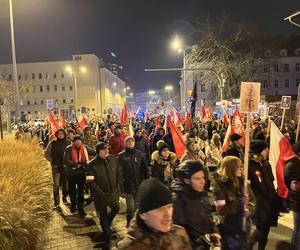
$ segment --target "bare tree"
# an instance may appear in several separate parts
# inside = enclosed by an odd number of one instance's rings
[[[198,24],[195,30],[195,34],[198,38],[196,43],[187,54],[187,61],[193,68],[200,69],[194,72],[194,77],[198,82],[205,83],[206,89],[211,89],[211,100],[213,100],[217,97],[215,93],[218,92],[220,96],[222,91],[224,91],[223,98],[233,98],[239,96],[240,86],[241,81],[253,81],[255,77],[254,65],[259,62],[259,52],[257,41],[254,45],[254,32],[249,30],[246,24],[234,24],[230,22],[228,17],[224,17],[213,23],[209,21]],[[222,77],[225,81],[224,88],[221,89]]]

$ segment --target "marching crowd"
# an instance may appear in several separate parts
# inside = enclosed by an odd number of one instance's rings
[[[292,210],[294,217],[294,229],[291,241],[294,249],[300,249],[300,165],[299,156],[287,161],[285,168],[285,183],[289,191],[289,198],[285,201],[279,197],[273,183],[274,177],[268,160],[270,141],[266,124],[258,118],[252,122],[250,152],[247,191],[244,187],[243,163],[245,154],[241,135],[234,133],[230,135],[230,142],[226,150],[222,147],[227,129],[223,123],[216,118],[203,124],[197,119],[192,121],[187,130],[184,125],[179,128],[184,136],[185,152],[179,160],[175,148],[177,141],[173,139],[170,128],[163,128],[164,117],[147,119],[132,118],[133,135],[130,135],[128,125],[122,125],[108,116],[103,120],[91,119],[83,129],[75,122],[67,122],[66,127],[59,129],[53,134],[47,126],[26,128],[22,126],[16,134],[16,139],[29,139],[35,137],[39,138],[41,147],[45,149],[45,155],[52,168],[54,207],[60,210],[60,185],[62,189],[62,201],[67,204],[69,196],[71,213],[78,213],[83,219],[86,215],[84,208],[86,193],[90,195],[89,202],[93,201],[105,240],[109,244],[115,233],[111,225],[119,210],[119,197],[126,198],[128,234],[115,245],[118,249],[198,249],[204,250],[216,246],[226,250],[251,249],[257,244],[259,250],[266,249],[270,228],[277,225],[279,213],[285,211]],[[295,152],[300,156],[300,143],[295,143],[295,121],[290,121],[284,125],[283,135],[294,145]]]

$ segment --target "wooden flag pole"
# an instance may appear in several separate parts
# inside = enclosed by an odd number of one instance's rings
[[[268,122],[267,135],[271,134],[270,133],[270,129],[271,123],[270,124],[271,118],[271,116],[268,116]]]
[[[250,140],[250,122],[251,112],[247,112],[247,116],[246,131],[245,145],[244,164],[244,195],[247,196],[248,194],[248,177],[249,159]],[[247,219],[245,215],[243,218],[243,228],[244,232],[246,232],[247,224]],[[247,208],[247,204],[244,204],[244,208],[246,209]]]
[[[280,129],[282,132],[284,121],[285,116],[286,108],[283,108],[283,113],[281,123]]]

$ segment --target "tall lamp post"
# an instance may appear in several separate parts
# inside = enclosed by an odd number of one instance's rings
[[[12,0],[9,0],[9,4],[10,22],[11,42],[12,52],[13,72],[13,79],[15,87],[16,114],[16,119],[17,125],[20,121],[21,116],[20,105],[19,86],[18,80],[18,76],[16,58],[15,41],[14,30],[14,26],[13,9],[13,5]]]
[[[170,102],[170,91],[173,90],[173,86],[171,85],[167,85],[165,88],[166,92],[167,90],[168,98],[168,102]]]

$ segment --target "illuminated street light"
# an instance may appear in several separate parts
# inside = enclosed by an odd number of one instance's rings
[[[179,53],[183,48],[183,43],[182,39],[178,36],[177,37],[177,34],[171,42],[171,49],[174,50],[178,51]]]
[[[133,93],[131,91],[130,96],[133,96]]]
[[[130,87],[128,86],[125,88],[128,90],[130,90]]]
[[[167,85],[166,87],[165,85],[165,90],[169,91],[172,90],[173,90],[173,86],[171,85]]]
[[[149,90],[148,94],[149,92],[149,95],[154,95],[156,92],[153,90]]]
[[[115,82],[113,82],[113,86],[116,87],[117,83]]]
[[[86,72],[86,67],[81,67],[80,70],[83,74],[84,73]]]
[[[126,88],[124,88],[123,91],[126,92]]]

